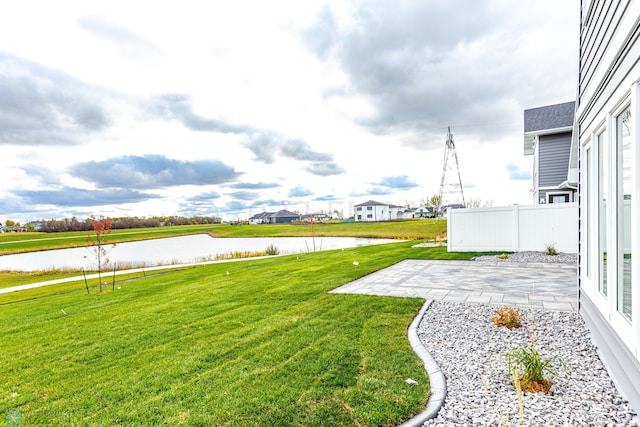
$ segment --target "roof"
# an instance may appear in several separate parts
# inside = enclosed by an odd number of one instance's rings
[[[368,201],[360,204],[355,205],[356,207],[361,206],[390,206],[390,205],[386,203],[382,203],[371,200]]]
[[[573,126],[575,107],[575,101],[551,105],[524,110],[524,132],[526,133],[554,129],[565,128]]]
[[[256,214],[251,217],[250,220],[253,219],[259,219],[266,218],[272,215],[274,213],[272,212],[263,212]]]
[[[572,131],[574,119],[575,107],[575,101],[562,103],[524,110],[524,154],[529,155],[534,154],[534,146],[538,135],[552,134],[556,133]]]
[[[271,215],[272,218],[292,217],[296,217],[297,218],[301,215],[285,210],[281,210]]]

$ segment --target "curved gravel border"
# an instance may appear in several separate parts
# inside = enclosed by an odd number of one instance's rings
[[[527,319],[522,328],[510,330],[495,326],[491,320],[496,307],[445,302],[433,302],[425,312],[417,332],[421,342],[439,365],[446,378],[447,395],[444,404],[435,418],[424,422],[425,426],[476,425],[581,426],[636,426],[633,410],[619,393],[598,356],[583,320],[577,313],[539,310],[522,310]],[[522,425],[518,416],[519,406],[516,392],[505,366],[504,353],[516,347],[529,345],[534,328],[537,348],[546,357],[556,355],[569,367],[566,373],[559,367],[558,377],[552,378],[553,386],[549,395],[538,393],[524,395]]]

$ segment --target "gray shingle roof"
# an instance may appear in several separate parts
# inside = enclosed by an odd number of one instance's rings
[[[288,218],[295,217],[296,219],[300,215],[286,210],[281,210],[271,215],[271,217],[276,218]]]
[[[541,107],[524,110],[524,133],[550,129],[554,129],[568,127],[573,125],[575,106],[575,101]]]
[[[381,203],[371,200],[368,201],[360,204],[355,205],[356,207],[361,206],[387,206],[389,205],[385,203]]]

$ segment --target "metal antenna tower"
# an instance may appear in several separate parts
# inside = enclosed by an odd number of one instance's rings
[[[448,126],[447,135],[447,139],[445,143],[445,149],[442,175],[439,193],[439,206],[440,210],[452,205],[459,205],[466,206],[460,174],[456,150],[452,134]]]

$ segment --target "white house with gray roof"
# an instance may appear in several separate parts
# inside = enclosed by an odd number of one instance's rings
[[[571,152],[571,145],[575,106],[575,101],[524,110],[524,155],[533,155],[533,204],[554,203],[566,203],[575,201],[575,194],[577,190],[577,182],[569,182],[568,177],[568,171]]]
[[[385,221],[401,219],[402,215],[403,207],[369,200],[368,201],[354,206],[354,218],[356,222],[368,222]]]

